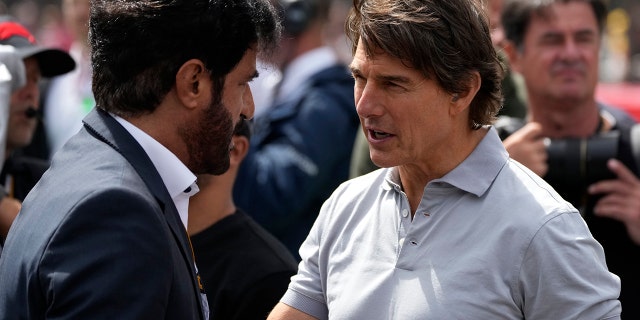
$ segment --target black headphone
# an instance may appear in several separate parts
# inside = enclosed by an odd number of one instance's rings
[[[315,0],[278,0],[280,6],[283,13],[282,17],[283,19],[283,25],[285,33],[291,36],[297,36],[304,32],[317,13]]]

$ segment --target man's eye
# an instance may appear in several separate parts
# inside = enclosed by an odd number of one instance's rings
[[[395,82],[388,81],[384,83],[384,87],[385,86],[389,88],[401,88],[399,89],[404,88]]]

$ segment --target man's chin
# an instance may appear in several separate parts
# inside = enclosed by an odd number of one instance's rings
[[[388,156],[378,155],[380,156],[375,155],[371,157],[372,162],[377,166],[381,168],[387,168],[397,166],[396,161]]]
[[[230,166],[230,162],[228,157],[225,162],[218,162],[210,165],[207,169],[207,174],[216,175],[221,175],[227,172]]]

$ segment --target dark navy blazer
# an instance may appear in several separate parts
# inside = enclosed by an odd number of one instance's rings
[[[84,126],[53,158],[51,166],[24,201],[21,212],[10,230],[0,260],[0,319],[41,319],[45,318],[74,319],[204,319],[200,295],[195,274],[193,258],[184,226],[160,176],[144,151],[129,133],[109,114],[95,109],[84,119]]]

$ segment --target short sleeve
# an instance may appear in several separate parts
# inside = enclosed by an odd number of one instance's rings
[[[326,201],[320,211],[318,218],[312,227],[308,236],[301,246],[299,252],[302,259],[298,268],[298,273],[291,278],[291,282],[287,291],[280,301],[292,307],[319,319],[328,319],[328,308],[326,302],[324,291],[324,280],[323,275],[326,275],[325,268],[326,264],[321,255],[323,221],[327,214],[328,206]]]
[[[621,311],[620,302],[617,300],[620,292],[620,278],[608,271],[602,246],[593,238],[585,222],[577,211],[553,215],[543,224],[533,236],[529,246],[526,250],[519,275],[519,283],[523,306],[525,319],[619,319]]]

